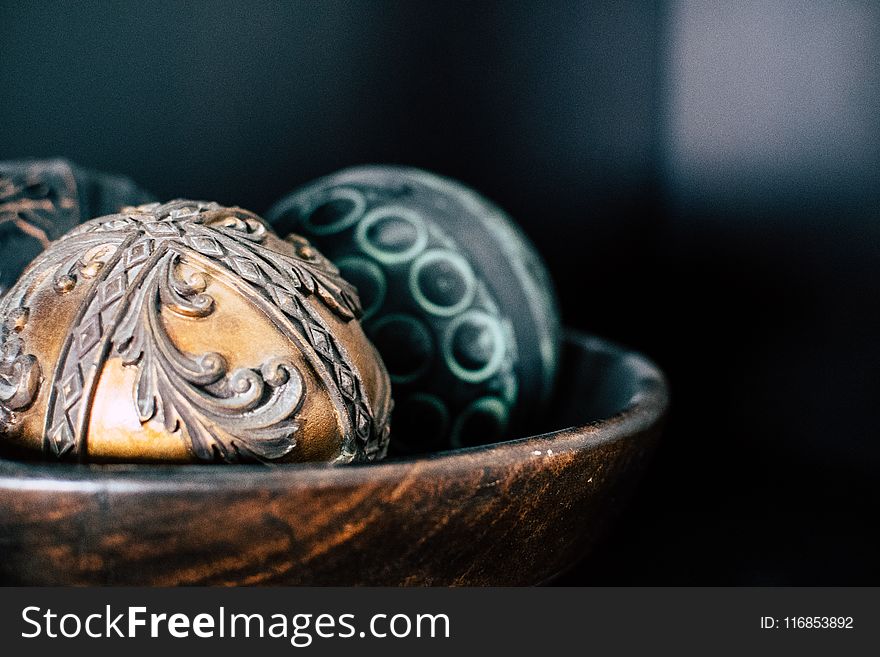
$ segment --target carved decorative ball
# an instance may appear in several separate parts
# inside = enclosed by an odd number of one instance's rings
[[[543,408],[551,392],[558,357],[559,317],[550,277],[533,245],[502,210],[461,183],[417,169],[391,166],[366,166],[344,170],[313,182],[285,197],[266,214],[280,235],[294,230],[314,241],[359,290],[364,308],[364,326],[390,371],[395,398],[393,451],[421,452],[479,444],[526,433],[529,423]]]
[[[149,193],[138,187],[128,178],[85,169],[63,159],[44,160],[17,160],[0,162],[0,293],[9,288],[32,259],[50,243],[78,224],[89,219],[115,213],[128,206],[135,206],[156,200]]]
[[[250,211],[182,200],[138,207],[78,225],[39,255],[0,302],[0,425],[5,450],[49,458],[99,462],[367,461],[382,458],[387,450],[391,392],[387,371],[356,318],[362,313],[356,290],[339,276],[338,270],[304,239],[295,236],[283,241]]]

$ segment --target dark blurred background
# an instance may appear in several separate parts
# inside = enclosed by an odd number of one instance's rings
[[[645,481],[614,535],[562,584],[880,584],[880,440],[880,311],[880,5],[869,2],[539,2],[175,2],[25,3],[0,3],[0,159],[61,155],[89,167],[125,173],[160,197],[205,197],[264,211],[285,192],[313,178],[358,162],[393,162],[417,165],[462,179],[510,210],[543,253],[558,285],[565,322],[637,347],[655,359],[670,376],[675,403],[665,439]]]

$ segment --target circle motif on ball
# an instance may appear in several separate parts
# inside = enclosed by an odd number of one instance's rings
[[[412,259],[424,249],[428,240],[427,230],[422,219],[418,213],[408,209],[399,207],[390,207],[371,210],[360,222],[356,230],[356,239],[363,251],[381,262],[388,264],[402,263]]]
[[[503,330],[498,320],[481,310],[470,310],[453,319],[446,328],[443,344],[443,354],[447,365],[460,379],[473,383],[479,383],[486,380],[498,371],[504,359],[505,349]]]
[[[470,306],[474,296],[476,283],[472,269],[466,260],[458,254],[450,251],[437,249],[423,253],[411,266],[409,278],[409,287],[414,299],[431,314],[447,317],[453,316]]]
[[[392,451],[408,453],[480,444],[527,433],[548,397],[556,365],[559,339],[558,314],[549,278],[536,251],[503,211],[458,182],[415,169],[389,166],[368,166],[345,170],[313,182],[281,200],[267,215],[282,235],[288,231],[305,233],[359,290],[365,309],[364,326],[390,371],[395,400]]]
[[[325,199],[306,215],[306,227],[313,235],[329,235],[343,231],[358,221],[362,215],[365,207],[365,201],[362,195],[355,190],[344,188],[332,190]]]

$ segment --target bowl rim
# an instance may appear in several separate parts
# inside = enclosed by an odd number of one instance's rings
[[[32,492],[136,494],[170,492],[315,489],[357,485],[366,482],[392,484],[420,473],[441,472],[447,475],[460,471],[516,464],[528,459],[561,456],[568,452],[592,449],[636,436],[652,428],[663,420],[669,405],[668,381],[658,366],[642,354],[600,337],[569,329],[564,332],[564,343],[571,343],[589,353],[611,357],[628,370],[634,381],[634,391],[621,411],[609,417],[581,425],[575,425],[507,441],[422,455],[415,455],[384,462],[341,466],[322,463],[275,464],[268,467],[260,464],[238,464],[230,466],[187,464],[77,464],[29,462],[0,458],[0,491]]]

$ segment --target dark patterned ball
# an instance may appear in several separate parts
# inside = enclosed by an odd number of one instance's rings
[[[139,188],[128,178],[85,169],[63,159],[44,160],[17,160],[0,162],[0,293],[13,284],[26,266],[46,247],[75,226],[90,219],[118,212],[122,207],[139,205],[154,200],[150,194]]]
[[[460,183],[417,169],[388,166],[366,166],[346,170],[324,177],[292,193],[273,207],[266,216],[281,235],[293,232],[305,235],[341,269],[343,275],[358,288],[365,313],[363,323],[391,374],[395,400],[391,447],[396,452],[422,452],[480,444],[524,434],[550,396],[558,357],[560,320],[550,278],[534,247],[502,210]]]

